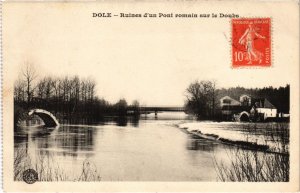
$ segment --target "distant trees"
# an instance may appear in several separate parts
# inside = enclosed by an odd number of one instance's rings
[[[132,103],[133,115],[135,116],[139,116],[140,114],[140,105],[138,101],[136,100],[135,99]]]
[[[24,101],[25,101],[26,97],[26,85],[25,81],[23,81],[20,79],[16,81],[14,87],[14,98],[15,102],[19,102],[17,103]]]
[[[115,105],[116,108],[119,116],[126,116],[127,114],[127,103],[125,99],[120,99]]]
[[[35,95],[37,98],[49,101],[50,100],[57,100],[67,102],[71,102],[76,104],[79,101],[85,101],[83,102],[92,101],[95,97],[95,82],[91,79],[86,79],[80,80],[78,76],[74,76],[72,77],[65,77],[60,79],[58,78],[46,77],[42,79],[37,83]]]
[[[203,119],[208,118],[213,118],[215,114],[215,109],[216,89],[216,85],[214,81],[210,81],[206,80],[204,81],[196,81],[190,84],[186,90],[186,97],[185,106],[188,112],[189,112],[195,115],[199,118]]]
[[[58,78],[49,77],[45,77],[41,79],[34,84],[33,83],[34,74],[28,69],[26,69],[25,76],[15,82],[14,93],[15,103],[20,106],[24,108],[44,108],[54,113],[63,118],[71,117],[75,119],[87,117],[89,118],[99,116],[96,112],[100,112],[94,108],[99,107],[99,105],[94,104],[99,102],[103,106],[104,103],[95,96],[95,91],[96,83],[91,79],[84,79],[80,80],[78,76]]]
[[[103,120],[104,116],[126,116],[129,106],[125,99],[121,99],[115,104],[111,104],[105,100],[100,98],[96,94],[96,83],[93,79],[89,78],[82,79],[77,76],[53,77],[48,76],[38,79],[37,78],[36,72],[31,65],[27,65],[22,72],[22,76],[15,82],[14,89],[14,101],[16,109],[22,109],[24,110],[32,108],[42,108],[52,112],[59,118],[61,122],[66,121],[74,123],[79,122],[89,122],[89,123]],[[139,104],[137,100],[133,102],[135,113],[139,113]]]

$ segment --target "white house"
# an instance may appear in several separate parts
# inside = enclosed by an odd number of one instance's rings
[[[220,105],[222,113],[222,115],[230,119],[233,115],[236,115],[241,113],[244,112],[250,113],[251,116],[255,116],[255,114],[259,116],[259,118],[265,120],[268,118],[276,118],[277,116],[277,108],[272,104],[265,98],[255,98],[249,95],[244,94],[239,97],[239,101],[234,99],[233,98],[229,96],[225,96],[220,99]]]
[[[265,119],[269,118],[273,118],[277,116],[277,108],[266,99],[259,99],[255,101],[255,105],[252,107],[255,108],[258,114],[262,114],[264,118]]]

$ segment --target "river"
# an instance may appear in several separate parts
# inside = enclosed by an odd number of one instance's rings
[[[157,118],[150,114],[145,118],[133,123],[129,122],[122,126],[109,122],[103,125],[62,125],[57,128],[50,128],[30,127],[22,128],[17,132],[15,132],[15,153],[20,149],[25,149],[26,153],[30,158],[31,162],[35,163],[42,155],[47,157],[47,164],[54,165],[62,170],[66,176],[79,176],[83,163],[87,161],[99,174],[102,181],[217,181],[217,175],[214,164],[214,159],[225,159],[227,155],[227,151],[234,148],[214,141],[200,138],[187,132],[186,130],[176,127],[176,124],[186,122],[189,118],[183,113],[159,113]]]

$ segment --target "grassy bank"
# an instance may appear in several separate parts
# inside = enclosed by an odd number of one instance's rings
[[[216,172],[220,181],[229,181],[252,182],[289,182],[289,154],[270,153],[258,151],[247,151],[244,149],[237,149],[229,152],[227,154],[229,160],[229,164],[224,164],[224,160],[218,160],[214,157],[214,163]]]
[[[255,148],[250,151],[246,150],[242,148],[237,148],[227,152],[227,159],[229,160],[229,164],[224,165],[224,160],[218,160],[214,158],[215,169],[218,175],[219,180],[224,181],[231,181],[254,182],[288,182],[289,180],[290,167],[289,154],[289,128],[285,125],[278,123],[273,125],[272,129],[265,128],[265,131],[258,131],[263,132],[266,139],[269,143],[271,143],[277,147],[277,151],[272,153],[268,152],[268,149],[263,149]],[[252,127],[246,126],[246,130],[249,132],[257,132],[257,126]]]
[[[245,148],[270,152],[283,153],[288,152],[289,146],[289,123],[248,123],[226,122],[193,122],[177,125],[181,128],[186,130],[190,133],[200,136],[200,137],[218,141],[223,143]]]
[[[216,172],[220,181],[260,182],[285,182],[289,181],[290,164],[289,159],[289,123],[227,123],[205,122],[195,122],[193,123],[187,123],[179,125],[179,127],[186,130],[190,133],[206,139],[219,141],[221,143],[234,146],[236,147],[226,151],[226,156],[221,158],[213,158]]]
[[[77,176],[73,176],[65,172],[64,168],[57,163],[55,161],[51,155],[47,154],[41,154],[41,153],[37,155],[35,160],[33,160],[27,155],[26,149],[22,148],[17,148],[19,149],[15,149],[14,156],[14,181],[23,181],[23,172],[28,169],[34,169],[38,174],[38,181],[100,181],[101,177],[94,164],[87,160],[83,161],[80,171],[78,171],[79,175]]]

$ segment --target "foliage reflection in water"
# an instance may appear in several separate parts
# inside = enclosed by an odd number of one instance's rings
[[[237,150],[235,147],[226,145],[210,140],[201,138],[175,126],[186,121],[184,118],[174,119],[163,116],[156,121],[154,115],[149,114],[146,119],[142,119],[135,121],[129,119],[123,120],[119,123],[113,122],[109,122],[99,125],[62,125],[58,128],[28,127],[18,129],[15,133],[15,180],[21,180],[21,174],[25,169],[32,168],[39,172],[39,181],[155,181],[217,181],[219,176],[214,163],[215,160],[220,160],[225,167],[230,166],[231,161],[228,157],[228,152]]]

